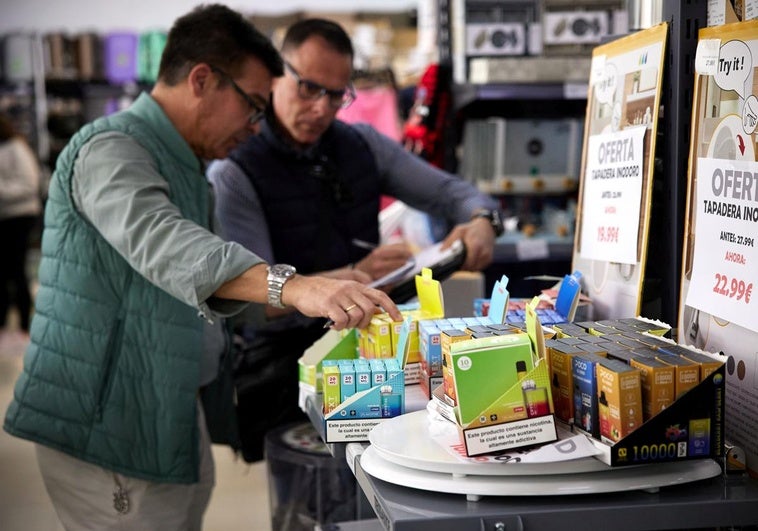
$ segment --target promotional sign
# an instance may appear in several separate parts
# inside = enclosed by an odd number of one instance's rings
[[[697,207],[698,225],[695,233],[692,275],[686,301],[686,305],[711,313],[754,332],[758,332],[758,303],[752,296],[753,287],[758,285],[758,250],[755,239],[758,234],[755,229],[758,221],[758,203],[755,193],[758,188],[758,165],[754,162],[741,162],[718,159],[699,158],[697,164]]]
[[[593,51],[587,107],[576,233],[572,269],[583,271],[585,291],[592,301],[592,319],[611,319],[639,315],[647,249],[651,204],[653,167],[665,48],[668,26],[662,24],[597,47]]]
[[[758,56],[758,20],[701,29],[696,56],[688,187],[678,324],[679,342],[726,355],[726,402],[725,429],[726,441],[743,449],[750,472],[758,476],[758,311],[758,302],[754,293],[758,280],[758,252],[755,241],[758,236],[758,165],[756,158],[756,128],[758,124],[758,77],[756,71]]]
[[[581,237],[582,257],[631,264],[637,263],[637,244],[639,224],[643,166],[643,143],[646,126],[637,126],[616,133],[595,135],[589,138],[586,159],[587,166],[583,192],[583,205],[584,219]]]

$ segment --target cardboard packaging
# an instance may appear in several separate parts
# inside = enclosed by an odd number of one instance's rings
[[[557,435],[549,374],[545,357],[544,335],[533,306],[528,306],[526,333],[471,339],[453,343],[450,347],[450,371],[453,381],[456,404],[450,405],[442,388],[434,389],[432,403],[445,418],[457,424],[466,455],[470,457],[497,451],[551,442],[557,439]]]
[[[599,430],[601,440],[607,440],[613,443],[617,442],[639,427],[643,421],[642,395],[640,370],[630,366],[622,361],[606,359],[597,364]]]
[[[411,347],[412,330],[416,330],[416,342],[418,338],[416,323],[420,316],[439,317],[442,307],[442,294],[439,282],[431,278],[431,271],[426,269],[416,279],[420,303],[417,309],[402,309],[405,319],[401,324],[395,350],[391,358],[372,357],[368,359],[359,357],[359,342],[375,342],[370,333],[352,331],[344,333],[331,330],[311,346],[299,360],[300,386],[305,392],[317,395],[322,391],[322,400],[325,443],[367,441],[370,430],[383,419],[402,414],[405,410],[406,368]],[[376,349],[367,348],[363,353],[375,353]],[[390,337],[391,333],[385,334],[382,328],[382,337]]]
[[[674,367],[663,363],[653,357],[641,356],[633,356],[629,362],[631,366],[640,370],[643,401],[643,421],[648,420],[672,404],[675,396],[675,372]]]
[[[668,327],[657,328],[657,322],[651,320],[652,328],[646,331],[643,324],[635,330],[624,329],[623,336],[638,348],[630,349],[618,343],[618,350],[608,349],[608,359],[595,358],[595,381],[598,404],[598,417],[592,417],[592,403],[586,399],[592,396],[591,379],[589,367],[582,367],[586,389],[576,395],[574,431],[584,433],[600,452],[597,458],[612,467],[657,463],[709,457],[717,460],[723,456],[724,442],[725,381],[726,357],[679,345],[655,333]],[[639,370],[642,411],[642,420],[621,420],[621,412],[638,415],[637,398],[621,397],[632,402],[618,405],[619,421],[631,428],[624,434],[619,426],[614,430],[611,412],[613,401],[609,390],[604,388],[605,370],[609,365],[616,365],[618,376],[630,371]],[[696,371],[699,376],[702,367],[707,367],[707,375],[692,383]],[[693,353],[692,358],[699,358],[697,363],[685,360],[683,350]],[[558,325],[560,335],[572,330],[571,326]],[[586,339],[589,332],[585,329],[577,334],[577,339]],[[574,371],[574,387],[582,390]],[[548,351],[552,350],[554,341],[547,341]],[[598,436],[589,436],[597,425]],[[612,325],[623,328],[630,323],[620,323]],[[678,393],[676,383],[678,377],[682,378]],[[580,348],[581,343],[573,343],[569,348]],[[621,372],[625,362],[631,367]],[[574,363],[584,355],[573,356]],[[614,337],[618,334],[607,334],[600,337]],[[636,383],[632,383],[630,389],[636,388]],[[617,377],[609,377],[610,382]]]

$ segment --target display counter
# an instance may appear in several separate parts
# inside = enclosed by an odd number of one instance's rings
[[[634,491],[604,494],[557,496],[486,496],[474,502],[459,494],[432,493],[386,482],[368,475],[361,466],[361,456],[347,453],[359,484],[386,531],[478,531],[487,530],[498,531],[576,529],[649,530],[684,529],[758,525],[758,481],[745,477],[718,477],[684,485],[661,488],[658,492]]]

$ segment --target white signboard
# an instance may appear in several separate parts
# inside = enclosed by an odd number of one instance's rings
[[[758,331],[758,305],[752,292],[758,285],[758,249],[756,245],[758,218],[758,162],[699,158],[697,166],[697,199],[694,206],[697,210],[692,276],[687,294],[686,304],[754,331]]]
[[[637,250],[643,178],[643,141],[647,127],[643,125],[615,132],[591,136],[588,141],[586,171],[584,175],[584,184],[582,202],[584,213],[581,235],[581,254],[583,258],[630,264],[638,262]]]

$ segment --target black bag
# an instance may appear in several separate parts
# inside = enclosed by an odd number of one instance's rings
[[[242,456],[246,462],[256,462],[264,458],[264,438],[267,432],[279,426],[308,419],[298,405],[298,360],[307,348],[326,332],[323,326],[323,320],[316,320],[311,326],[291,329],[277,333],[265,331],[260,332],[252,339],[241,347],[235,356],[234,381],[237,397],[237,416]]]
[[[239,348],[233,345],[227,348],[219,363],[219,373],[216,379],[200,389],[200,396],[211,441],[217,444],[230,445],[236,452],[242,448],[238,429],[236,408],[233,370],[235,358]]]

